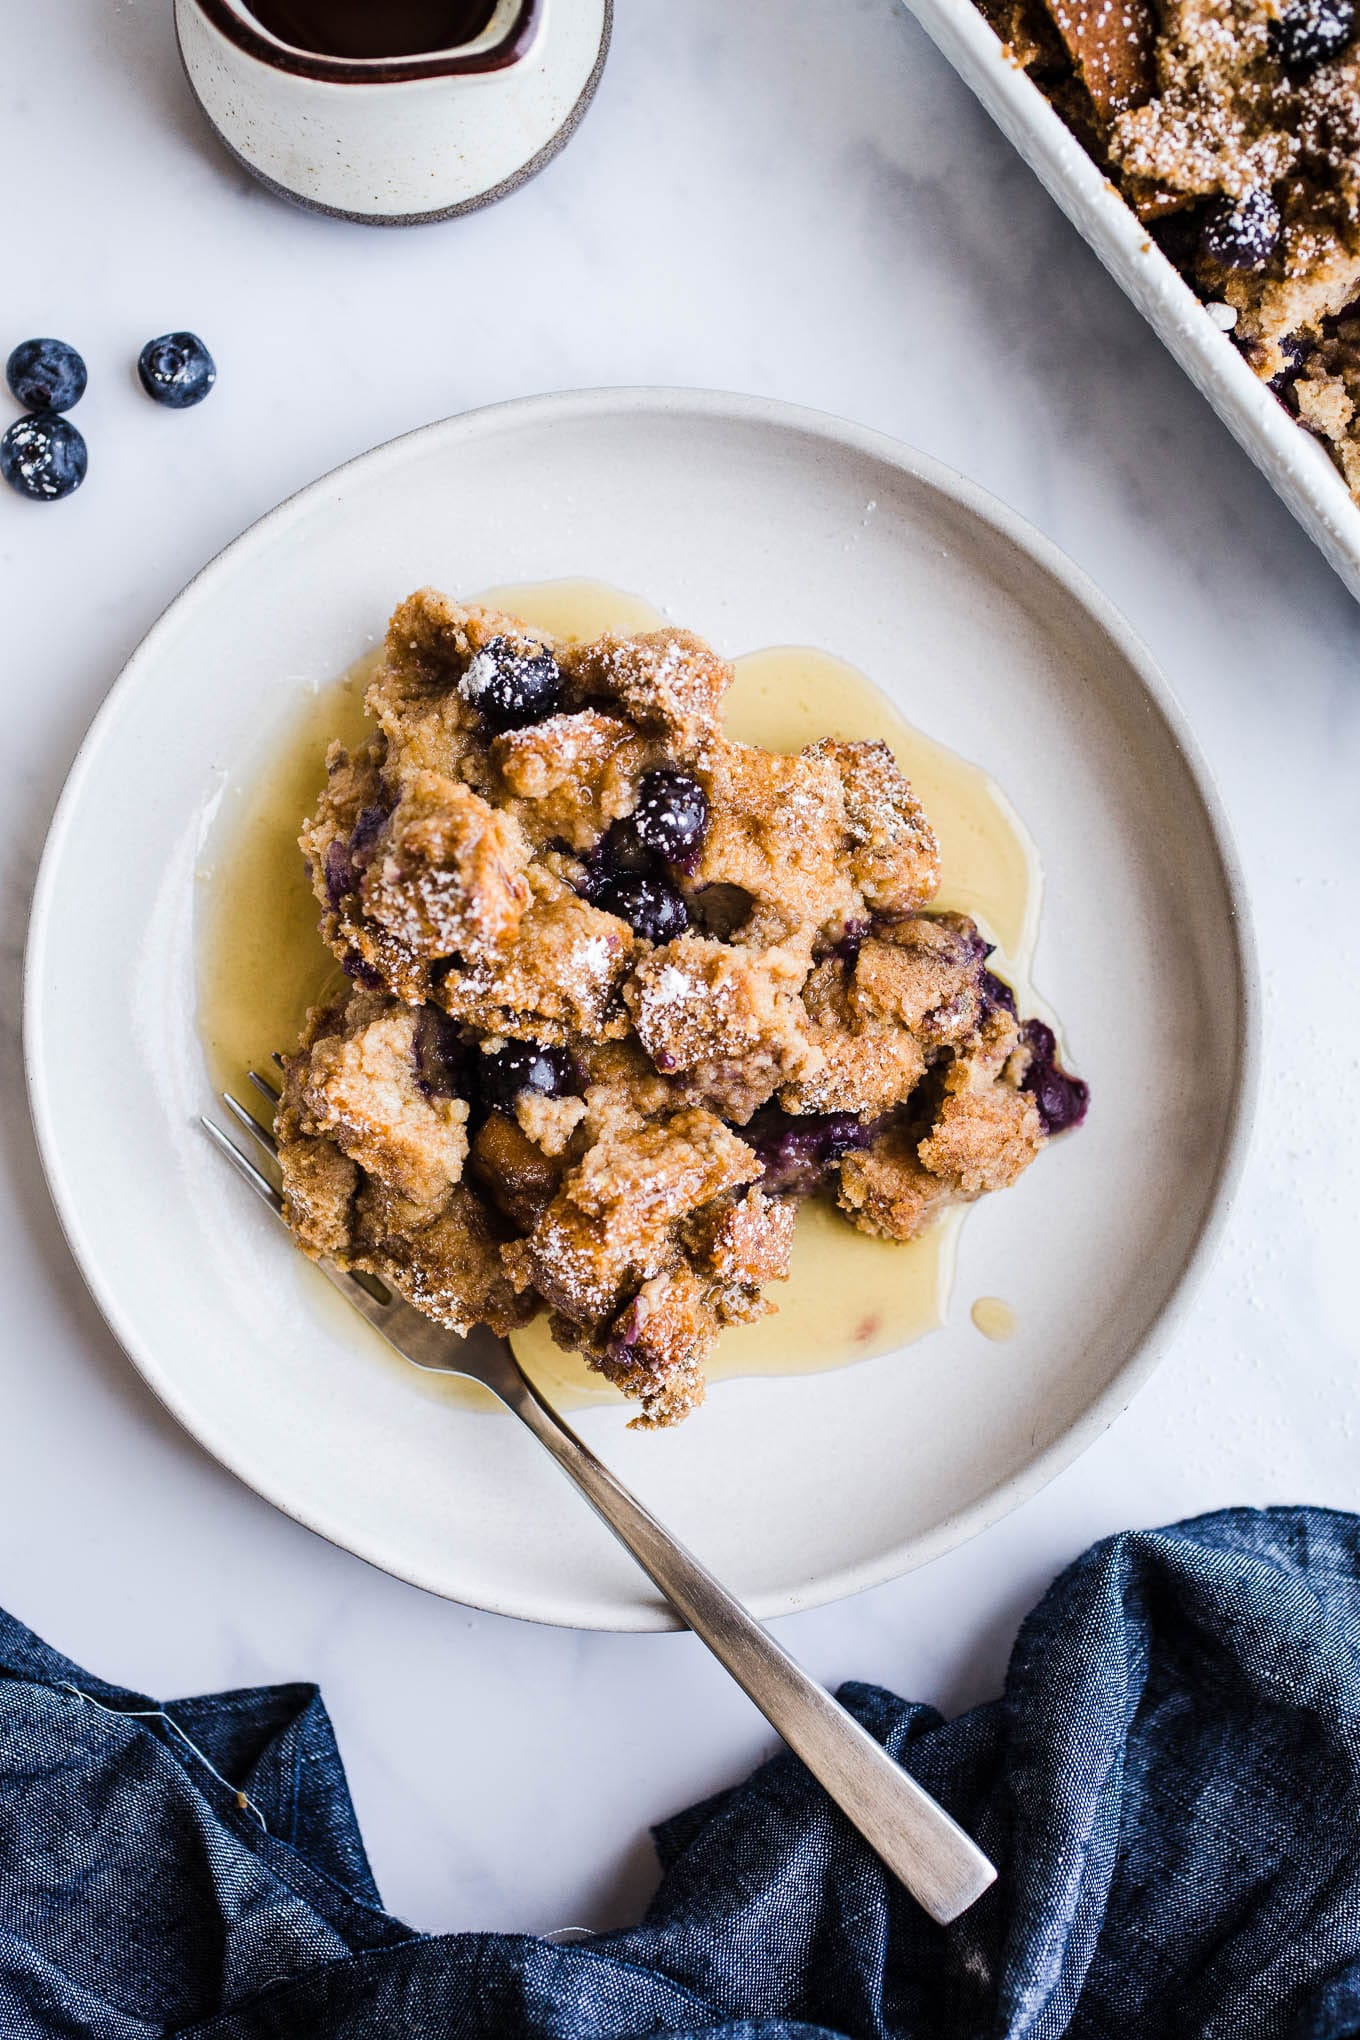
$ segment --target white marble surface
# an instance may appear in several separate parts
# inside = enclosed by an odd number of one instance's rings
[[[1359,1502],[1356,1122],[1360,1081],[1346,1023],[1360,993],[1360,688],[1358,611],[1225,432],[894,0],[625,1],[600,96],[576,140],[543,177],[494,211],[440,227],[387,234],[294,214],[252,186],[202,131],[177,67],[166,0],[72,0],[4,13],[5,349],[34,331],[69,336],[88,356],[90,481],[69,504],[36,509],[0,490],[7,705],[3,841],[3,1108],[0,1601],[103,1676],[166,1695],[254,1681],[318,1677],[335,1718],[381,1888],[392,1907],[424,1928],[603,1926],[633,1917],[655,1877],[645,1824],[738,1776],[770,1743],[762,1724],[693,1640],[561,1634],[473,1614],[381,1577],[277,1515],[206,1459],[144,1392],[93,1309],[56,1229],[29,1133],[20,1062],[19,981],[28,892],[49,809],[82,730],[129,649],[199,564],[280,497],[354,452],[430,418],[520,393],[589,384],[675,382],[767,392],[847,414],[916,442],[1014,504],[1091,571],[1153,648],[1216,764],[1256,902],[1267,1002],[1266,1075],[1254,1154],[1228,1242],[1170,1359],[1105,1439],[1023,1511],[923,1574],[781,1626],[788,1643],[826,1680],[865,1676],[954,1710],[996,1690],[1017,1619],[1060,1566],[1099,1534],[1235,1501]],[[206,336],[222,371],[210,403],[185,417],[150,408],[131,377],[144,338],[186,324]]]

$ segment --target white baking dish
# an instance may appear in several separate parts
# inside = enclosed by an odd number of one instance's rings
[[[970,87],[1209,401],[1358,599],[1360,595],[1360,513],[1324,448],[1291,418],[1234,347],[1031,80],[1008,57],[997,37],[969,0],[905,0],[923,27]]]

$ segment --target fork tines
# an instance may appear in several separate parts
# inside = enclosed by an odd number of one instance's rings
[[[256,1193],[281,1218],[283,1211],[282,1195],[251,1158],[215,1122],[202,1115],[199,1123],[221,1152]],[[271,1157],[277,1157],[277,1143],[271,1130],[232,1095],[225,1091],[220,1094],[222,1104],[235,1122]],[[252,1085],[273,1102],[277,1102],[279,1093],[256,1070],[248,1072]]]

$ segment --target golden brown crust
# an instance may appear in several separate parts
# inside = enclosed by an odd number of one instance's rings
[[[790,1199],[767,1197],[757,1184],[729,1203],[717,1203],[699,1215],[686,1237],[686,1246],[696,1264],[725,1284],[758,1291],[770,1282],[787,1280],[797,1209]]]
[[[793,1114],[847,1112],[874,1119],[907,1102],[926,1072],[926,1047],[907,1026],[876,1014],[865,1001],[852,1002],[852,970],[834,955],[816,966],[802,989],[806,1039],[815,1056],[797,1077],[779,1090],[779,1104]]]
[[[1360,319],[1350,318],[1339,321],[1334,331],[1324,336],[1306,359],[1305,370],[1293,386],[1293,397],[1302,423],[1326,442],[1353,495],[1360,501]]]
[[[917,1237],[950,1200],[947,1185],[920,1162],[916,1138],[907,1127],[890,1129],[868,1149],[847,1156],[838,1169],[837,1204],[860,1230],[878,1236],[904,1242]]]
[[[579,852],[591,848],[611,821],[631,812],[637,803],[639,782],[647,770],[662,763],[666,754],[658,739],[645,737],[620,718],[591,710],[555,715],[540,723],[500,735],[491,745],[491,758],[510,797],[512,809],[539,845],[560,839]]]
[[[963,1197],[969,1199],[1010,1186],[1029,1165],[1044,1145],[1044,1135],[1034,1098],[1001,1084],[994,1084],[981,1091],[946,1096],[931,1134],[919,1144],[918,1154],[927,1168]]]
[[[418,1309],[461,1336],[482,1323],[503,1336],[528,1322],[539,1306],[531,1295],[516,1292],[485,1209],[467,1184],[455,1186],[434,1216],[423,1219],[392,1199],[381,1184],[370,1178],[358,1201],[354,1245],[348,1261],[350,1266],[375,1274],[398,1290]]]
[[[857,909],[856,895],[845,854],[850,836],[841,777],[830,759],[807,753],[787,757],[716,737],[703,751],[698,773],[710,800],[712,814],[697,875],[698,883],[737,886],[752,897],[752,911],[734,939],[760,948],[785,945],[808,954],[821,929],[839,930]]]
[[[686,935],[648,954],[636,967],[623,991],[638,1039],[658,1071],[681,1078],[690,1094],[715,1098],[727,1117],[743,1123],[783,1082],[816,1069],[820,1053],[808,1037],[797,993],[805,967],[789,952],[757,950]]]
[[[532,896],[525,873],[530,849],[514,819],[494,808],[465,784],[424,768],[403,778],[401,796],[376,840],[357,888],[363,912],[408,954],[431,962],[454,954],[482,960],[512,945]]]
[[[331,1140],[303,1135],[295,1122],[289,1123],[289,1108],[284,1104],[276,1118],[287,1219],[304,1250],[313,1257],[339,1257],[348,1250],[353,1228],[352,1205],[360,1180],[360,1170]]]
[[[919,912],[934,896],[940,884],[941,866],[938,841],[926,815],[888,745],[882,742],[848,742],[828,738],[808,748],[806,757],[829,760],[840,777],[848,841],[848,866],[865,908],[876,914],[892,916]]]
[[[624,1035],[628,1022],[620,996],[637,944],[627,923],[594,907],[545,873],[536,875],[536,896],[522,916],[513,940],[486,959],[448,961],[428,995],[455,1018],[492,1033],[564,1044],[578,1037],[599,1041]]]
[[[1025,1171],[1047,1142],[1035,1099],[1017,1087],[1009,1068],[998,1076],[969,1072],[973,1080],[953,1090],[947,1084],[927,1129],[907,1122],[891,1126],[866,1149],[846,1156],[839,1165],[837,1197],[841,1207],[861,1230],[900,1240],[913,1239],[947,1203],[972,1201],[987,1193],[1008,1187]]]
[[[680,1421],[703,1402],[705,1390],[703,1361],[720,1327],[705,1285],[689,1270],[682,1267],[669,1276],[644,1282],[630,1303],[616,1338],[600,1350],[594,1362],[602,1373],[641,1404],[641,1415],[634,1421],[639,1428],[656,1428]]]
[[[317,1035],[306,1063],[290,1065],[290,1097],[301,1133],[329,1140],[360,1169],[377,1177],[417,1204],[435,1205],[460,1177],[467,1148],[468,1107],[464,1099],[426,1097],[415,1084],[415,1012],[371,993],[359,992],[353,996],[341,1027]]]
[[[671,756],[689,756],[718,725],[722,699],[733,678],[732,667],[695,635],[684,630],[666,629],[629,638],[609,633],[590,644],[568,649],[563,663],[582,698],[604,697],[643,731],[664,737]]]
[[[946,915],[933,918],[919,917],[884,928],[883,939],[865,939],[859,950],[847,993],[850,1011],[857,1020],[888,1022],[908,1031],[919,1043],[940,1047],[959,1047],[975,1034],[983,1015],[977,930],[964,916]]]

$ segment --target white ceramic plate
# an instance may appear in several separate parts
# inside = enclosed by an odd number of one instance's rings
[[[1207,399],[1356,597],[1360,599],[1360,512],[1323,446],[1294,421],[1229,340],[1032,80],[1008,58],[1002,44],[970,0],[906,0],[907,5]]]
[[[437,424],[368,454],[306,489],[246,533],[187,586],[134,655],[89,732],[54,818],[37,892],[29,956],[27,1047],[32,1105],[49,1179],[71,1246],[110,1324],[154,1390],[209,1450],[268,1498],[329,1538],[414,1583],[487,1609],[602,1629],[668,1627],[668,1615],[631,1563],[512,1420],[454,1407],[375,1352],[195,1128],[210,1093],[194,1027],[193,872],[207,817],[229,768],[255,756],[290,691],[335,675],[372,642],[397,598],[425,580],[462,590],[513,580],[592,575],[649,597],[732,653],[783,641],[825,645],[866,670],[928,731],[994,770],[1038,838],[1048,875],[1036,979],[1064,1018],[1075,1062],[1094,1087],[1089,1125],[967,1222],[950,1324],[904,1352],[813,1377],[724,1382],[695,1421],[658,1436],[627,1433],[623,1406],[582,1413],[582,1432],[673,1528],[764,1615],[780,1614],[877,1583],[959,1542],[1029,1495],[1112,1421],[1148,1371],[1220,1223],[1242,1143],[1254,1027],[1240,887],[1213,794],[1167,691],[1120,619],[1053,547],[965,481],[889,440],[819,415],[735,396],[621,391],[533,399]],[[984,1292],[1017,1307],[1019,1336],[998,1348],[972,1328],[967,1307]]]

